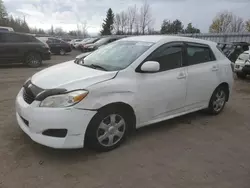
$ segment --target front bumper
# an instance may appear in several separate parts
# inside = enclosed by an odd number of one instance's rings
[[[244,64],[235,64],[234,67],[234,72],[242,72],[242,70],[244,66]]]
[[[21,129],[34,141],[38,143],[49,147],[56,148],[62,148],[66,149],[73,148],[82,148],[84,145],[84,140],[87,127],[89,123],[93,117],[96,113],[96,111],[83,110],[72,108],[43,108],[39,107],[40,101],[35,101],[30,105],[26,103],[23,99],[23,89],[17,94],[16,103],[16,115],[17,121]],[[62,138],[43,135],[43,131],[51,129],[67,129],[67,133],[65,137]]]
[[[50,60],[51,58],[51,52],[49,51],[47,52],[42,54],[42,60]]]

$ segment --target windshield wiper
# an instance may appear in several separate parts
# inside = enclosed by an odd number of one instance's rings
[[[97,69],[100,69],[106,71],[108,70],[103,67],[99,65],[95,64],[91,64],[90,67]]]

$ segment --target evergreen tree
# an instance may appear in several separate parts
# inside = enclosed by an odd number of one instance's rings
[[[186,26],[188,27],[185,29],[185,33],[200,33],[200,29],[196,28],[192,26],[192,23],[190,23]]]
[[[105,19],[103,24],[102,25],[101,35],[111,35],[112,33],[114,21],[114,14],[111,8],[109,8],[107,12],[107,14],[106,19]]]
[[[5,26],[6,26],[8,21],[7,17],[8,15],[5,7],[2,0],[0,0],[0,25]]]

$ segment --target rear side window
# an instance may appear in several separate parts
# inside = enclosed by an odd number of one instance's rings
[[[202,63],[210,62],[215,60],[215,57],[213,53],[209,47],[201,46],[196,46],[188,45],[187,48],[187,55],[188,65],[194,65]]]
[[[165,71],[173,69],[180,68],[182,65],[182,46],[180,45],[175,45],[171,46],[168,44],[167,44],[160,47],[150,55],[147,59],[147,61],[157,61],[160,65],[160,71]]]
[[[0,31],[10,31],[8,29],[4,28],[0,28]]]
[[[1,33],[0,38],[0,42],[7,43],[15,43],[30,42],[37,42],[36,38],[32,36],[28,35],[17,34],[13,33]]]

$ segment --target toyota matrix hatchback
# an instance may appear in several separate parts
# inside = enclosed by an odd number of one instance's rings
[[[196,111],[206,109],[213,114],[219,114],[228,100],[232,89],[233,77],[230,61],[218,50],[215,43],[197,39],[166,36],[138,36],[119,40],[99,49],[83,58],[76,61],[70,61],[45,69],[29,78],[18,93],[16,100],[16,115],[19,126],[32,140],[43,145],[54,148],[79,148],[87,146],[97,150],[106,151],[116,148],[124,141],[132,130],[138,128]]]

